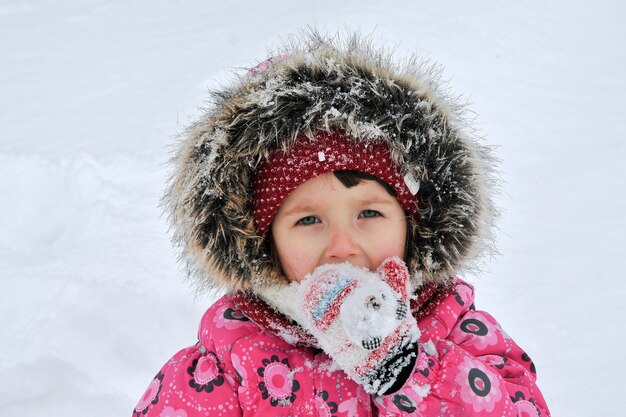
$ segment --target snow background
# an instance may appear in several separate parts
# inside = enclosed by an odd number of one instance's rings
[[[505,187],[497,202],[504,211],[497,238],[502,255],[486,263],[481,276],[465,276],[477,286],[477,306],[492,313],[536,362],[542,389],[554,416],[624,415],[626,325],[622,306],[626,293],[621,238],[625,231],[625,175],[621,172],[626,154],[624,117],[626,60],[624,17],[626,6],[618,1],[589,2],[556,0],[552,2],[427,2],[323,1],[301,4],[285,0],[262,2],[51,0],[2,0],[0,12],[0,290],[0,416],[129,415],[158,368],[180,348],[195,343],[197,323],[212,299],[198,297],[183,283],[159,204],[167,174],[168,144],[198,114],[208,89],[262,60],[281,39],[310,23],[331,33],[348,26],[373,35],[376,44],[394,47],[399,58],[415,52],[442,64],[451,89],[468,97],[479,116],[477,125],[490,144],[497,144]]]

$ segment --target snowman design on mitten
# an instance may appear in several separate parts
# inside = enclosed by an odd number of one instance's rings
[[[396,256],[384,261],[375,273],[348,263],[321,265],[298,284],[303,310],[299,322],[317,338],[321,348],[353,379],[363,385],[367,392],[382,393],[394,384],[402,370],[414,362],[417,352],[417,342],[419,331],[415,320],[409,312],[410,281],[408,271],[404,263]]]

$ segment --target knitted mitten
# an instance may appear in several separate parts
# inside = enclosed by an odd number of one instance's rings
[[[392,387],[397,387],[398,378],[406,378],[402,371],[413,365],[417,352],[417,340],[420,334],[416,322],[409,309],[410,280],[407,268],[399,258],[393,257],[384,261],[375,273],[349,264],[326,264],[319,267],[298,284],[302,311],[297,320],[316,337],[322,349],[354,380],[363,386],[368,393],[385,394]]]

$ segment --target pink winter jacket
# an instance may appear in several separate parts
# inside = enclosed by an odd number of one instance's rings
[[[169,360],[152,381],[134,410],[134,417],[257,416],[499,416],[546,417],[550,415],[542,395],[535,383],[535,368],[529,357],[502,329],[489,313],[473,310],[474,288],[459,279],[448,289],[433,291],[413,309],[421,331],[419,355],[410,377],[398,392],[381,396],[371,396],[333,365],[329,357],[320,350],[300,341],[287,331],[277,331],[279,320],[273,320],[274,312],[268,307],[259,312],[259,301],[252,307],[236,296],[224,296],[208,309],[201,321],[198,343],[179,352]]]

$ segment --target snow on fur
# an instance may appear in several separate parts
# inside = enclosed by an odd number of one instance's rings
[[[463,117],[464,109],[442,91],[438,77],[439,69],[414,58],[397,65],[385,50],[376,50],[365,40],[356,35],[346,40],[325,37],[315,32],[308,32],[287,42],[264,67],[241,76],[224,89],[212,93],[213,102],[202,117],[183,134],[177,154],[173,159],[174,169],[164,201],[174,232],[174,240],[179,247],[190,277],[194,279],[199,288],[224,288],[231,291],[255,289],[287,281],[279,267],[267,251],[267,245],[255,230],[251,210],[251,186],[256,168],[276,149],[287,150],[300,134],[313,138],[316,131],[340,130],[353,139],[365,142],[382,141],[389,147],[392,158],[403,176],[409,174],[419,185],[419,222],[411,227],[414,235],[407,253],[407,264],[415,283],[445,283],[452,273],[472,266],[477,254],[491,246],[491,224],[495,213],[491,201],[494,161],[488,148],[482,145]]]

